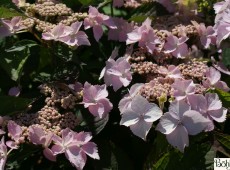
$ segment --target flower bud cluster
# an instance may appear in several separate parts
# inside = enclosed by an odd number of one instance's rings
[[[200,81],[204,80],[205,73],[208,67],[206,63],[207,62],[201,61],[196,60],[198,59],[194,59],[190,60],[186,63],[182,63],[178,65],[178,67],[180,70],[183,76],[187,79],[191,79],[195,81]]]
[[[60,106],[61,107],[64,109],[73,109],[78,101],[82,98],[81,97],[80,93],[74,93],[66,86],[61,84],[56,86],[52,85],[45,84],[41,86],[40,87],[40,92],[46,95],[47,97],[45,100],[47,106],[56,107]]]
[[[172,91],[171,84],[173,84],[174,80],[170,78],[165,78],[159,77],[154,79],[148,83],[145,84],[140,90],[140,94],[148,100],[151,101],[155,101],[159,99],[160,97],[164,95],[170,97],[172,96]]]
[[[60,24],[61,23],[68,26],[77,21],[82,20],[88,16],[88,14],[86,13],[72,13],[71,16],[66,16],[68,17],[64,16],[65,17],[61,16],[58,20]]]
[[[39,15],[43,17],[47,17],[62,16],[68,15],[72,14],[72,10],[69,8],[64,4],[60,3],[56,4],[52,2],[45,2],[41,4],[35,4],[33,10],[34,8],[34,12]]]

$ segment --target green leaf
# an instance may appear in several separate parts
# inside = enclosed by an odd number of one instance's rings
[[[0,6],[0,18],[10,18],[16,16],[23,16],[23,14],[18,12],[18,11],[15,10],[11,8],[7,8],[2,6]]]
[[[222,102],[223,106],[227,108],[230,107],[230,93],[224,91],[219,89],[215,89],[214,92],[218,94],[219,97]]]
[[[215,135],[218,141],[225,147],[230,150],[230,135],[228,135],[216,132]]]
[[[143,22],[148,16],[150,19],[154,19],[156,15],[156,7],[154,2],[150,2],[152,3],[147,3],[143,5],[142,5],[133,11],[132,15],[130,16],[129,21],[139,22]]]
[[[4,50],[7,52],[19,52],[25,50],[26,48],[30,48],[34,46],[38,45],[35,41],[27,40],[24,40],[17,42],[9,49]]]
[[[223,61],[223,62],[226,66],[230,66],[230,48],[224,48],[222,53]]]
[[[14,46],[4,51],[0,51],[0,53],[2,57],[0,57],[0,64],[3,69],[8,73],[12,80],[17,81],[19,80],[22,75],[22,72],[25,64],[27,60],[30,55],[30,48],[37,45],[36,42],[27,40],[23,40],[14,44]]]
[[[9,96],[0,96],[0,115],[9,115],[20,112],[26,109],[28,106],[33,100],[31,99],[17,97]]]
[[[91,0],[79,0],[79,2],[83,5],[88,5],[93,1]]]

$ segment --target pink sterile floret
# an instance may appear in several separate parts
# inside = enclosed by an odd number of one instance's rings
[[[97,116],[100,118],[105,117],[111,110],[113,106],[111,102],[106,97],[108,96],[108,92],[106,88],[106,85],[92,85],[87,82],[84,84],[83,95],[83,101],[84,107],[89,109],[90,113],[91,113],[95,116]]]
[[[74,22],[76,23],[72,23],[71,26],[66,26],[62,24],[60,24],[56,26],[51,30],[45,33],[42,33],[42,38],[46,40],[49,40],[60,41],[68,45],[72,46],[89,45],[90,45],[90,43],[88,39],[88,37],[83,31],[79,31],[81,26],[82,26],[82,22]]]
[[[121,18],[113,18],[113,20],[117,28],[118,29],[110,29],[108,33],[108,38],[109,40],[113,40],[121,42],[125,42],[127,39],[127,34],[131,32],[134,28],[134,24],[133,23],[129,23],[125,20]]]
[[[82,170],[84,167],[87,159],[86,155],[87,155],[94,159],[99,159],[99,157],[97,147],[95,143],[90,141],[92,138],[91,134],[86,132],[82,132],[78,133],[71,130],[67,128],[67,129],[62,130],[62,137],[61,137],[54,135],[53,139],[54,143],[54,145],[51,149],[55,155],[61,154],[64,153],[66,157],[70,162],[73,166],[75,166],[78,170]]]
[[[105,25],[112,29],[116,29],[117,28],[114,23],[111,17],[98,12],[97,8],[90,6],[89,9],[88,13],[88,17],[84,19],[84,27],[85,29],[89,29],[89,28],[93,27],[93,33],[96,40],[97,42],[101,38],[103,34],[103,30],[102,25]]]
[[[143,86],[145,84],[141,83],[137,83],[133,85],[132,85],[129,91],[129,93],[124,96],[120,101],[118,106],[121,113],[122,115],[124,111],[129,108],[134,97],[138,94],[139,91]]]
[[[157,46],[162,43],[159,38],[158,38],[154,32],[153,28],[151,26],[151,21],[148,17],[142,24],[140,27],[138,27],[131,32],[127,34],[128,37],[126,41],[126,44],[132,44],[138,42],[139,42],[139,47],[146,47],[148,51],[148,52],[153,53],[154,50],[158,50],[159,52],[160,48]]]
[[[122,116],[120,123],[120,124],[125,126],[130,127],[131,131],[137,136],[145,140],[147,135],[149,131],[152,126],[152,123],[157,120],[162,116],[162,112],[160,108],[154,103],[149,103],[145,98],[140,95],[136,95],[133,99],[128,109],[124,110]]]
[[[179,79],[183,77],[182,76],[181,72],[178,67],[177,67],[173,65],[169,65],[168,68],[161,66],[158,70],[159,73],[165,75],[167,77],[175,79]]]
[[[229,91],[229,88],[225,82],[221,81],[220,82],[221,74],[219,71],[212,67],[211,67],[209,68],[208,68],[205,74],[206,78],[206,80],[202,81],[204,87],[208,88],[212,88],[212,87],[221,89],[225,91]]]
[[[131,67],[131,66],[127,60],[129,59],[126,57],[121,57],[119,58],[115,61],[114,59],[116,55],[114,50],[110,58],[106,61],[106,65],[103,69],[102,71],[99,79],[102,79],[100,78],[104,77],[104,81],[107,86],[113,86],[114,91],[116,91],[122,87],[123,86],[125,87],[129,85],[132,79],[132,76],[130,71]]]
[[[192,80],[184,80],[176,79],[174,83],[173,82],[172,87],[174,90],[174,94],[173,94],[176,99],[177,100],[181,100],[185,99],[187,95],[194,94],[195,92],[195,87],[196,87]]]
[[[44,156],[48,159],[52,161],[56,161],[56,157],[52,151],[48,148],[52,141],[53,134],[51,132],[47,133],[40,127],[34,126],[33,126],[29,128],[29,138],[32,143],[36,145],[42,145],[44,149],[43,152]]]
[[[21,24],[22,18],[18,16],[14,17],[10,20],[2,19],[0,20],[3,26],[1,27],[0,28],[0,37],[10,36],[11,35],[21,30],[26,29],[24,28],[26,27]]]
[[[210,120],[209,126],[204,130],[209,131],[210,131],[214,129],[213,119],[214,120],[218,122],[224,122],[226,118],[227,110],[228,109],[223,108],[222,105],[221,101],[219,99],[218,95],[214,93],[206,93],[205,96],[204,96],[200,94],[193,94],[188,96],[188,100],[190,104],[192,109],[200,112],[202,115]]]
[[[7,146],[13,149],[18,149],[18,145],[20,144],[21,140],[25,139],[24,138],[23,136],[22,138],[22,130],[21,126],[20,126],[14,122],[15,121],[10,120],[7,125],[9,136],[10,134],[11,139],[12,139],[14,140],[7,141],[6,144]]]
[[[189,38],[184,36],[179,38],[171,34],[169,34],[166,40],[166,42],[164,46],[165,51],[163,52],[168,53],[173,53],[171,54],[177,58],[182,58],[187,56],[185,55],[187,55],[189,51],[188,52],[188,47],[186,43],[185,43],[188,39]]]
[[[164,114],[161,118],[159,124],[157,125],[156,130],[160,131],[161,133],[166,134],[166,137],[169,143],[173,146],[177,148],[182,152],[184,152],[184,150],[185,146],[189,146],[189,139],[188,135],[195,135],[199,133],[205,129],[208,125],[209,121],[204,117],[197,111],[191,109],[190,105],[185,102],[186,101],[182,100],[179,101],[176,100],[170,104],[169,111],[165,113]]]

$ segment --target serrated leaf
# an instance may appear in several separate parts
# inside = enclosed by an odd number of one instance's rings
[[[230,150],[230,135],[228,135],[216,132],[215,135],[216,136],[218,141],[225,147]]]
[[[4,51],[0,51],[0,53],[2,57],[0,57],[0,64],[3,69],[8,73],[12,80],[16,81],[20,80],[21,75],[22,77],[22,72],[25,64],[27,60],[30,55],[30,48],[37,45],[36,42],[28,40],[22,40],[22,41],[15,43],[13,47]]]
[[[20,112],[21,111],[25,110],[28,106],[33,100],[31,99],[17,97],[9,96],[0,96],[0,115],[9,115]]]
[[[222,54],[223,61],[224,65],[229,66],[230,66],[230,48],[224,48]]]
[[[27,40],[24,40],[17,42],[9,49],[4,50],[7,52],[19,52],[25,50],[26,48],[30,48],[34,46],[38,45],[35,41]]]
[[[214,92],[218,94],[219,97],[222,102],[223,106],[227,108],[230,107],[230,93],[224,91],[219,89],[215,89]]]

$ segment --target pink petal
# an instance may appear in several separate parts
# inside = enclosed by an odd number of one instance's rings
[[[184,148],[187,146],[189,146],[189,142],[188,133],[185,127],[181,125],[180,125],[178,126],[177,126],[175,130],[171,133],[166,135],[166,137],[169,143],[178,149],[182,152],[184,152]]]
[[[100,158],[98,154],[98,150],[96,144],[92,142],[89,142],[87,143],[80,148],[89,156],[94,159],[100,159]]]
[[[120,123],[122,125],[126,126],[130,126],[136,124],[139,120],[139,114],[130,109],[128,109],[124,111],[122,115],[122,117]]]
[[[172,133],[172,130],[173,132],[176,128],[179,122],[180,121],[173,116],[172,115],[170,112],[166,112],[161,118],[160,121],[157,126],[156,129],[157,130],[164,134],[168,134]]]
[[[7,125],[8,131],[14,140],[17,140],[15,141],[19,140],[21,133],[22,135],[22,130],[20,126],[13,121],[10,120]]]
[[[54,155],[57,155],[65,152],[65,149],[60,145],[53,145],[51,149]]]
[[[206,101],[207,99],[208,111],[215,110],[217,110],[221,108],[222,106],[222,104],[220,100],[219,99],[218,95],[215,93],[206,93],[205,95]]]
[[[209,120],[207,119],[198,112],[193,110],[189,110],[184,113],[184,116],[182,122],[185,127],[186,127],[188,134],[193,135],[195,135],[199,133],[204,130],[207,126],[209,122]]]
[[[145,122],[143,119],[140,119],[137,123],[130,126],[131,131],[137,136],[143,139],[144,140],[146,140],[146,137],[149,131],[152,126],[152,123]]]
[[[162,111],[155,103],[151,103],[150,105],[150,109],[146,112],[144,116],[144,120],[147,122],[153,122],[159,119],[162,115]]]
[[[70,147],[66,150],[65,154],[66,158],[70,161],[70,163],[78,169],[81,170],[84,168],[87,158],[85,153],[84,152],[80,150],[81,149],[75,146],[72,147]]]
[[[93,29],[94,37],[96,40],[98,42],[100,38],[101,38],[103,34],[103,30],[101,26],[99,25],[95,25],[97,26],[93,26]]]
[[[18,149],[20,147],[13,141],[7,141],[6,144],[9,148],[14,149]]]
[[[54,161],[56,161],[56,157],[52,151],[53,150],[48,149],[50,148],[46,148],[43,150],[43,154],[48,160],[56,162]]]
[[[228,109],[222,108],[221,109],[208,111],[208,113],[212,119],[218,122],[224,122],[226,120],[227,110]]]

